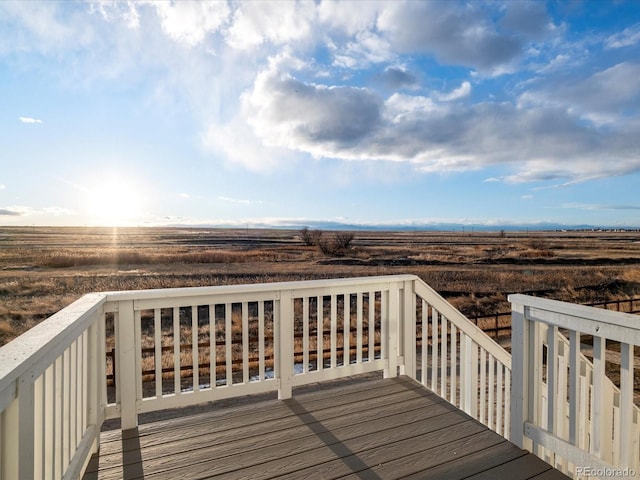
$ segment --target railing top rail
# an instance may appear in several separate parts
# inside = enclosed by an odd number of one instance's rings
[[[418,279],[417,275],[405,274],[401,275],[376,276],[333,279],[312,280],[279,282],[252,284],[197,287],[121,291],[101,292],[106,298],[107,302],[127,300],[138,300],[168,297],[190,297],[210,295],[219,295],[241,293],[255,293],[280,290],[310,290],[316,288],[338,287],[345,286],[358,286],[394,282],[410,281]]]
[[[82,297],[10,342],[0,348],[0,398],[5,398],[6,392],[20,376],[28,372],[35,377],[39,376],[57,356],[67,348],[88,326],[93,320],[93,315],[96,311],[105,301],[105,295],[92,293]]]
[[[640,344],[640,320],[637,315],[622,312],[607,310],[565,302],[519,294],[508,295],[508,300],[513,304],[522,305],[529,308],[530,316],[537,320],[563,327],[603,336],[613,339],[631,343]]]

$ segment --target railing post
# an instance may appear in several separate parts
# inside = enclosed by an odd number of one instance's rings
[[[402,315],[401,320],[398,325],[402,329],[403,349],[403,363],[401,367],[401,373],[411,378],[416,379],[416,298],[414,286],[416,281],[405,281],[403,289]]]
[[[96,318],[93,324],[88,331],[88,353],[87,358],[88,362],[87,369],[88,373],[87,396],[87,424],[96,426],[97,433],[99,432],[103,421],[104,415],[103,393],[106,383],[105,361],[106,355],[105,348],[105,343],[102,333],[104,330],[104,309],[100,308],[96,313]],[[92,453],[98,450],[99,446],[100,436],[98,433],[91,449]]]
[[[278,356],[275,360],[279,366],[278,371],[279,375],[278,382],[278,397],[281,401],[292,397],[293,367],[294,348],[293,347],[294,332],[293,317],[293,293],[290,291],[281,291],[280,294],[278,316],[276,323],[276,335],[278,340],[279,346],[276,350]]]
[[[525,448],[524,424],[529,418],[529,322],[526,318],[524,305],[512,303],[512,339],[511,343],[512,351],[512,385],[510,397],[511,415],[510,440],[521,448]]]
[[[384,378],[393,378],[397,376],[398,356],[398,340],[400,317],[399,287],[397,283],[392,284],[387,292],[383,292],[383,296],[386,294],[388,298],[386,305],[386,313],[383,308],[383,315],[382,322],[386,322],[386,339],[383,334],[383,342],[386,342],[386,350],[388,366],[383,373]]]
[[[136,365],[139,365],[138,354],[136,350],[135,323],[133,300],[118,302],[117,327],[117,344],[116,351],[118,359],[118,370],[116,387],[119,394],[121,413],[121,427],[124,430],[138,427],[137,408],[137,379],[139,371]]]

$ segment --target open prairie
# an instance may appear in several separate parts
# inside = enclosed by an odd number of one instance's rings
[[[169,228],[92,228],[0,227],[0,346],[84,294],[95,291],[213,285],[407,273],[417,274],[468,316],[485,315],[510,309],[505,297],[510,293],[523,292],[557,299],[583,303],[640,296],[640,232],[509,232],[355,231],[346,249],[334,246],[336,232],[324,231],[319,242],[326,248],[306,244],[299,230]]]

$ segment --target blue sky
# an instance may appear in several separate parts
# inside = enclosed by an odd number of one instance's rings
[[[526,225],[547,222],[575,225],[640,226],[640,5],[637,1],[533,2],[468,1],[246,2],[36,2],[0,1],[0,225],[304,225],[327,221],[363,225],[420,225],[440,222],[482,225]]]

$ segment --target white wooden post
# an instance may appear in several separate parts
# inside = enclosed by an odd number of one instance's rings
[[[402,374],[409,376],[411,378],[416,379],[416,297],[414,287],[414,281],[405,281],[403,291],[403,304],[401,321],[399,322],[399,326],[402,330],[403,346],[403,355],[404,361],[401,370]]]
[[[390,289],[383,293],[383,298],[385,295],[389,298],[386,304],[386,313],[383,307],[383,313],[382,322],[387,324],[386,337],[383,334],[383,340],[386,344],[386,349],[388,366],[383,373],[384,378],[395,378],[398,374],[397,370],[398,360],[398,341],[400,317],[399,289],[397,282]]]
[[[117,323],[117,345],[116,345],[118,360],[117,389],[120,393],[121,421],[122,429],[124,430],[136,428],[138,424],[137,413],[137,371],[136,366],[138,363],[137,358],[134,319],[134,311],[133,300],[123,300],[118,303]]]
[[[104,364],[105,362],[104,348],[104,341],[101,349],[99,343],[100,336],[99,333],[99,324],[104,317],[100,313],[96,313],[96,320],[88,331],[87,373],[88,371],[87,380],[87,425],[95,425],[97,433],[100,431],[101,420],[99,415],[100,407],[100,385],[106,381],[104,376],[101,375],[100,363]],[[99,440],[100,436],[98,433],[91,448],[91,453],[95,453],[99,447]]]
[[[592,400],[592,409],[591,432],[590,453],[606,461],[610,460],[603,455],[605,449],[603,443],[603,438],[606,431],[605,421],[604,394],[605,360],[605,340],[598,336],[593,336],[593,377]]]
[[[278,340],[279,348],[275,351],[279,354],[275,360],[278,364],[279,381],[278,396],[280,400],[291,398],[292,394],[293,372],[293,359],[294,355],[293,348],[293,295],[292,291],[281,291],[279,302],[279,313],[276,324],[276,333]]]
[[[525,306],[518,304],[512,304],[512,318],[511,325],[512,339],[511,343],[512,349],[512,370],[511,407],[511,417],[510,440],[521,448],[526,448],[526,441],[524,433],[524,422],[529,419],[529,329],[529,323],[525,315]]]

